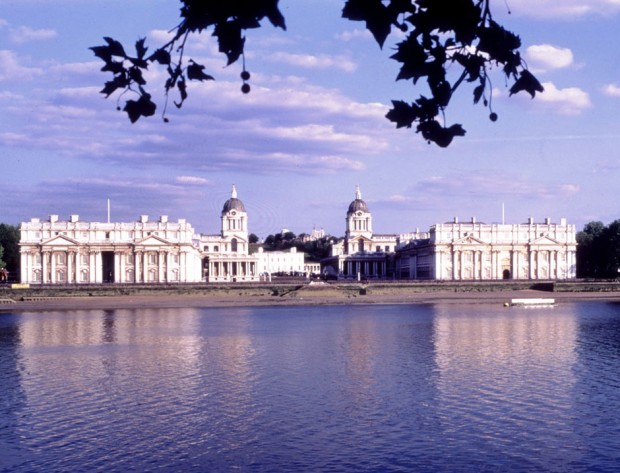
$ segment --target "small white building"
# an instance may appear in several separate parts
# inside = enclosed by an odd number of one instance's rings
[[[259,262],[260,274],[268,278],[274,274],[297,275],[305,275],[304,258],[304,253],[298,253],[296,248],[292,247],[287,251],[270,251],[266,252],[260,247],[257,254]]]

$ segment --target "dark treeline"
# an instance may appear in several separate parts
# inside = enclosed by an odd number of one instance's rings
[[[303,233],[298,236],[289,231],[267,236],[263,244],[264,251],[284,251],[294,247],[296,248],[298,252],[303,252],[310,261],[319,261],[323,258],[329,256],[331,246],[339,239],[332,236],[327,236],[314,240],[310,240],[307,234]]]
[[[604,278],[604,279],[620,277],[620,220],[616,220],[606,226],[601,221],[593,221],[585,225],[584,230],[577,233],[577,278]]]
[[[6,268],[9,273],[8,277],[10,281],[15,281],[19,280],[19,265],[20,261],[19,246],[19,227],[15,225],[0,223],[0,268]]]

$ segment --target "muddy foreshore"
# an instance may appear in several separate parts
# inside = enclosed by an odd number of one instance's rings
[[[558,303],[579,300],[599,300],[620,301],[620,283],[613,281],[548,282],[544,283],[520,282],[436,282],[316,283],[300,282],[280,283],[207,285],[147,285],[139,286],[103,285],[54,287],[7,285],[0,288],[0,312],[88,309],[215,307],[299,305],[442,303],[503,304],[514,298],[554,298]]]

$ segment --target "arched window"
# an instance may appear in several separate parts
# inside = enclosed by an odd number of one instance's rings
[[[236,238],[233,238],[231,241],[231,252],[237,252],[238,250],[238,242]]]
[[[364,240],[359,240],[359,252],[364,252]]]

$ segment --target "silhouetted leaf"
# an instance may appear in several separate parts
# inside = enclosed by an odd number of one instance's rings
[[[159,48],[147,59],[151,61],[155,61],[158,63],[162,65],[169,65],[171,62],[171,57],[169,52],[164,49],[160,48]]]
[[[90,47],[89,49],[91,49],[96,57],[98,57],[103,60],[106,64],[112,61],[112,56],[111,51],[109,46],[98,46],[94,47]]]
[[[418,107],[415,105],[409,104],[403,101],[398,101],[392,100],[392,104],[393,108],[386,113],[386,118],[395,123],[397,128],[405,127],[410,128],[413,122],[418,119]]]
[[[201,81],[206,80],[214,80],[214,78],[204,72],[205,66],[198,64],[191,60],[190,59],[190,63],[187,68],[187,75],[188,79],[193,80],[197,80]]]
[[[455,124],[447,128],[443,127],[440,123],[435,120],[421,122],[417,127],[417,131],[422,133],[423,137],[427,140],[435,143],[441,147],[448,147],[455,136],[465,136],[465,131],[460,124]]]
[[[243,51],[245,40],[241,35],[241,29],[235,21],[229,21],[224,23],[218,24],[215,28],[213,35],[218,38],[219,47],[219,51],[227,55],[228,60],[227,65],[234,63],[239,57]]]
[[[543,92],[544,89],[541,83],[527,70],[523,70],[518,78],[510,89],[509,94],[511,96],[521,91],[527,91],[534,99],[536,92]]]
[[[132,67],[128,70],[128,74],[130,78],[130,79],[139,85],[146,85],[146,82],[143,77],[141,69],[137,67]]]
[[[127,113],[129,118],[132,123],[134,123],[142,116],[146,117],[151,116],[155,113],[156,109],[156,105],[151,101],[151,96],[145,93],[137,100],[129,100],[127,101],[123,110]]]
[[[127,56],[123,47],[121,43],[120,42],[109,37],[104,37],[104,40],[108,43],[110,52],[110,54],[114,56],[127,57]]]
[[[480,100],[484,92],[485,87],[483,82],[475,88],[473,93],[474,97],[474,104],[477,104]]]
[[[135,46],[137,54],[137,57],[140,59],[144,58],[145,55],[148,49],[145,45],[145,38],[141,38],[136,42]]]
[[[372,34],[378,44],[382,47],[391,30],[392,23],[395,21],[387,7],[383,4],[381,0],[347,0],[342,11],[342,17],[355,21],[366,21],[366,27]]]

